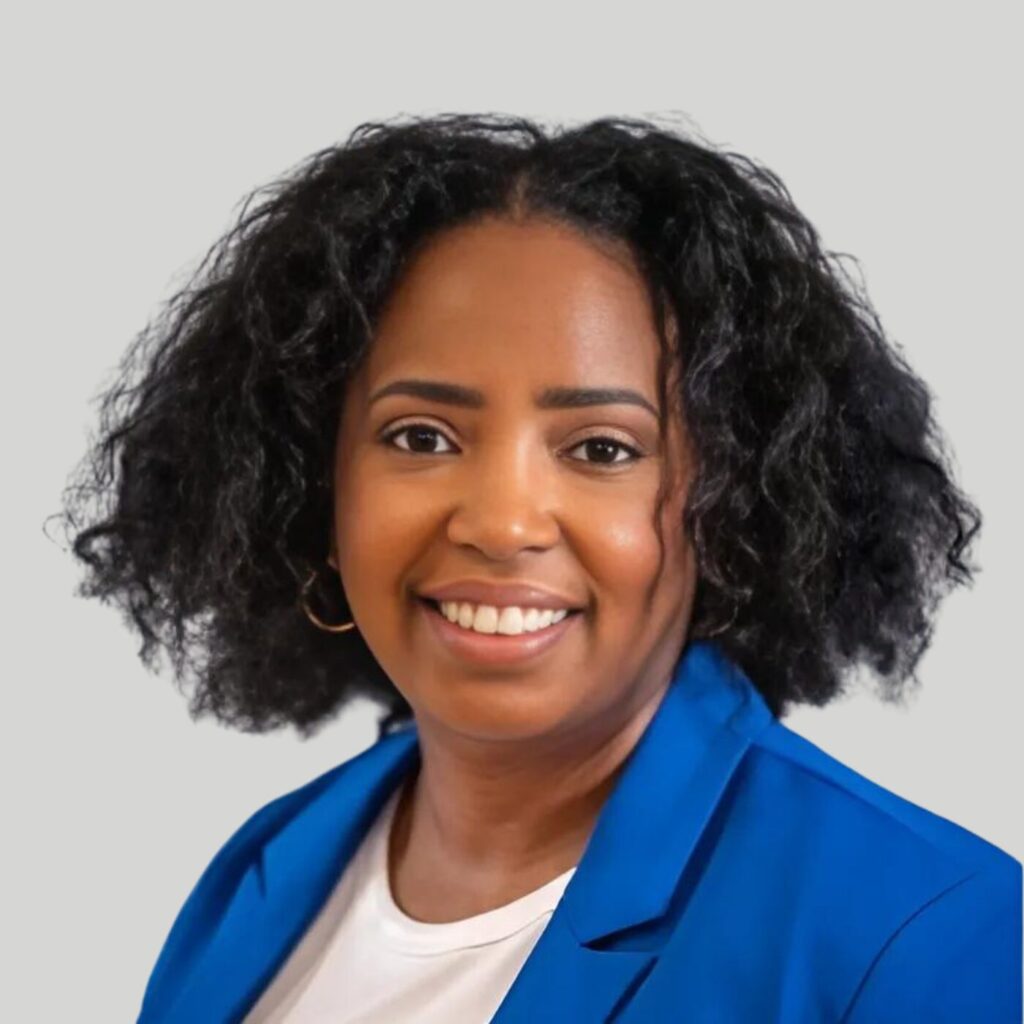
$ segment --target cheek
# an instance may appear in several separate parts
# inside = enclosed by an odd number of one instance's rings
[[[650,517],[638,514],[638,510],[625,510],[620,514],[605,518],[593,539],[590,557],[595,573],[608,587],[610,593],[633,593],[645,586],[656,572],[659,559],[659,549],[656,535]]]
[[[429,529],[429,518],[424,515],[422,503],[400,498],[379,473],[361,472],[357,465],[339,476],[334,518],[339,566],[348,595],[357,601],[361,595],[370,602],[376,597],[390,602],[400,597],[407,569],[423,546]]]
[[[634,624],[646,617],[674,614],[680,601],[685,599],[693,583],[694,561],[692,547],[684,536],[682,521],[685,494],[679,492],[666,500],[655,521],[654,501],[607,510],[588,527],[586,548],[580,552],[595,579],[599,594],[598,602],[610,615]]]

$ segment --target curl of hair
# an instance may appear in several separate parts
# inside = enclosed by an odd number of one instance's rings
[[[178,684],[192,683],[190,710],[251,732],[291,724],[308,735],[357,693],[383,704],[382,734],[412,713],[356,630],[337,636],[312,626],[298,598],[311,567],[323,566],[330,519],[332,448],[346,380],[365,353],[389,291],[417,248],[438,231],[488,215],[557,218],[591,237],[626,242],[649,284],[662,344],[661,398],[680,408],[698,460],[681,527],[693,537],[700,574],[688,640],[711,637],[750,676],[778,717],[794,703],[824,704],[843,691],[850,668],[866,665],[883,681],[883,698],[896,701],[930,641],[936,604],[952,586],[973,580],[966,556],[981,515],[955,484],[927,390],[890,342],[863,291],[794,205],[779,177],[751,160],[650,120],[609,117],[571,128],[544,128],[525,118],[494,115],[449,114],[361,124],[344,143],[325,149],[247,199],[234,225],[128,349],[115,382],[102,396],[100,429],[64,495],[61,521],[88,573],[76,592],[117,604],[142,639],[139,655],[150,669],[158,649],[169,652]]]

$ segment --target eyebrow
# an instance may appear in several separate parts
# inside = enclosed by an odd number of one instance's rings
[[[655,407],[637,391],[623,388],[591,388],[554,387],[543,390],[535,401],[539,409],[564,409],[600,405],[623,404],[634,405],[645,409],[660,420],[659,414]],[[477,409],[487,406],[485,396],[479,390],[448,382],[419,379],[399,379],[380,388],[370,397],[370,404],[390,395],[401,394],[441,403]]]

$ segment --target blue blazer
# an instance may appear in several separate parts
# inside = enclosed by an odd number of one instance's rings
[[[744,674],[707,641],[690,644],[654,717],[622,769],[563,897],[496,1013],[493,1024],[637,1024],[641,1022],[873,1024],[1008,1024],[1021,1021],[1021,863],[970,832],[873,784],[782,725]],[[414,722],[316,779],[257,810],[217,853],[180,910],[149,979],[139,1018],[143,1024],[210,1024],[241,1020],[303,935],[385,801],[420,756]]]

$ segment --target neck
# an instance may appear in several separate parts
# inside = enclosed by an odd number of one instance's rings
[[[431,720],[418,720],[421,768],[406,784],[397,809],[391,840],[392,864],[401,865],[410,861],[420,866],[413,873],[425,877],[441,869],[471,885],[478,881],[483,886],[499,878],[542,884],[578,863],[597,818],[626,761],[658,707],[668,681],[624,709],[620,707],[572,734],[522,741],[489,742],[450,733]]]

